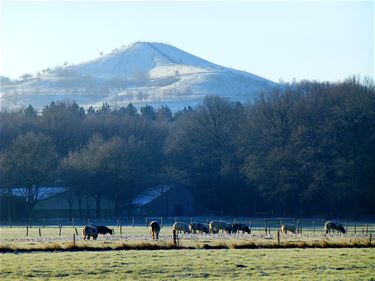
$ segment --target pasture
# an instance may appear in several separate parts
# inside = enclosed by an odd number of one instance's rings
[[[301,220],[297,222],[302,228],[302,233],[296,234],[284,234],[276,235],[282,222],[296,223],[296,220],[278,219],[271,220],[257,219],[251,221],[251,234],[226,234],[224,233],[203,235],[191,234],[182,234],[178,235],[178,245],[189,247],[201,248],[205,245],[213,246],[218,245],[228,245],[228,248],[235,248],[230,245],[237,244],[253,243],[261,247],[277,244],[279,239],[282,245],[298,245],[303,248],[303,243],[308,246],[313,244],[318,245],[330,243],[349,245],[355,243],[369,243],[371,238],[371,245],[375,243],[370,235],[375,236],[375,223],[369,223],[347,222],[345,225],[348,231],[346,234],[324,234],[323,229],[324,221]],[[114,230],[115,235],[99,235],[98,241],[84,241],[81,234],[82,226],[71,225],[67,224],[62,226],[61,229],[55,225],[46,225],[36,224],[30,228],[25,225],[8,227],[4,226],[0,228],[0,251],[2,248],[25,249],[52,248],[61,244],[61,248],[68,247],[73,241],[73,235],[75,245],[83,247],[87,246],[121,248],[118,246],[125,243],[132,244],[136,243],[153,242],[145,223],[138,223],[133,226],[130,221],[127,223],[108,226]],[[171,222],[165,223],[161,229],[159,243],[167,243],[173,241],[172,234]],[[247,219],[231,219],[231,221],[235,221],[250,222]],[[198,221],[198,219],[185,219],[186,224],[191,220]],[[184,221],[181,217],[179,220]]]
[[[32,278],[36,280],[54,279],[89,280],[97,279],[98,274],[109,280],[142,280],[150,277],[156,280],[206,279],[213,280],[290,280],[290,275],[293,274],[293,280],[375,280],[375,242],[369,240],[374,234],[375,227],[374,223],[366,224],[348,223],[349,232],[345,234],[323,234],[322,224],[304,222],[302,234],[280,234],[280,245],[277,240],[278,220],[272,223],[266,228],[263,220],[254,220],[251,234],[179,234],[177,248],[173,243],[171,223],[162,227],[159,241],[153,241],[145,224],[119,226],[115,225],[109,226],[115,230],[115,235],[99,235],[98,240],[83,240],[81,234],[82,226],[76,226],[77,230],[70,224],[62,227],[35,225],[30,228],[23,226],[0,226],[0,251],[7,249],[12,252],[0,254],[0,280],[15,280]],[[36,251],[50,250],[46,252],[36,252]],[[285,249],[275,249],[281,246]],[[74,236],[74,248],[72,240]],[[356,229],[354,234],[354,224]]]
[[[227,250],[189,250],[125,251],[89,252],[73,252],[6,254],[0,254],[0,280],[20,280],[24,279],[43,280],[54,280],[63,278],[67,280],[98,280],[98,276],[104,280],[184,280],[188,279],[197,280],[375,280],[375,257],[373,249],[282,249],[240,250],[231,249]]]

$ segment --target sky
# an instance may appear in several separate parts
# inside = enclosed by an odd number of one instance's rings
[[[277,82],[307,79],[325,81],[335,81],[344,79],[354,75],[374,77],[374,18],[375,8],[374,1],[334,1],[317,2],[256,1],[162,2],[152,1],[147,2],[101,1],[67,2],[45,1],[41,2],[1,1],[0,48],[0,75],[16,78],[25,73],[35,73],[45,68],[63,64],[64,62],[77,63],[98,57],[100,52],[108,53],[116,48],[137,41],[154,41],[167,43],[217,64],[250,72]]]

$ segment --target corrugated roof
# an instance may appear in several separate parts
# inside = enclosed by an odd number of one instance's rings
[[[143,193],[137,196],[132,202],[132,204],[138,206],[142,206],[147,204],[154,200],[160,196],[164,193],[168,191],[172,188],[172,185],[160,185],[153,187],[149,188]]]
[[[43,200],[55,195],[63,192],[67,190],[67,188],[63,187],[39,187],[38,193],[37,200]],[[27,193],[26,188],[25,188],[19,187],[21,188],[11,188],[11,195],[15,196],[22,197]],[[8,194],[8,189],[0,189],[0,194],[3,195]]]

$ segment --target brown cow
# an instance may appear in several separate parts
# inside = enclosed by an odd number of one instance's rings
[[[151,221],[149,225],[150,227],[150,234],[151,234],[153,239],[159,239],[160,228],[160,224],[156,221]]]
[[[89,241],[91,236],[94,239],[92,240],[96,240],[98,236],[98,231],[96,227],[92,226],[85,226],[82,231],[83,238],[85,241],[86,237]]]

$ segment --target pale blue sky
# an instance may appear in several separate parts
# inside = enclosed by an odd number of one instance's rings
[[[0,70],[1,74],[15,78],[24,73],[30,73],[65,62],[76,63],[97,57],[100,51],[109,52],[113,49],[137,41],[157,41],[169,43],[177,47],[215,63],[247,71],[275,81],[296,79],[339,80],[351,75],[374,76],[374,1],[338,2],[271,2],[267,1],[257,2],[137,2],[9,2],[1,2],[1,51]]]

